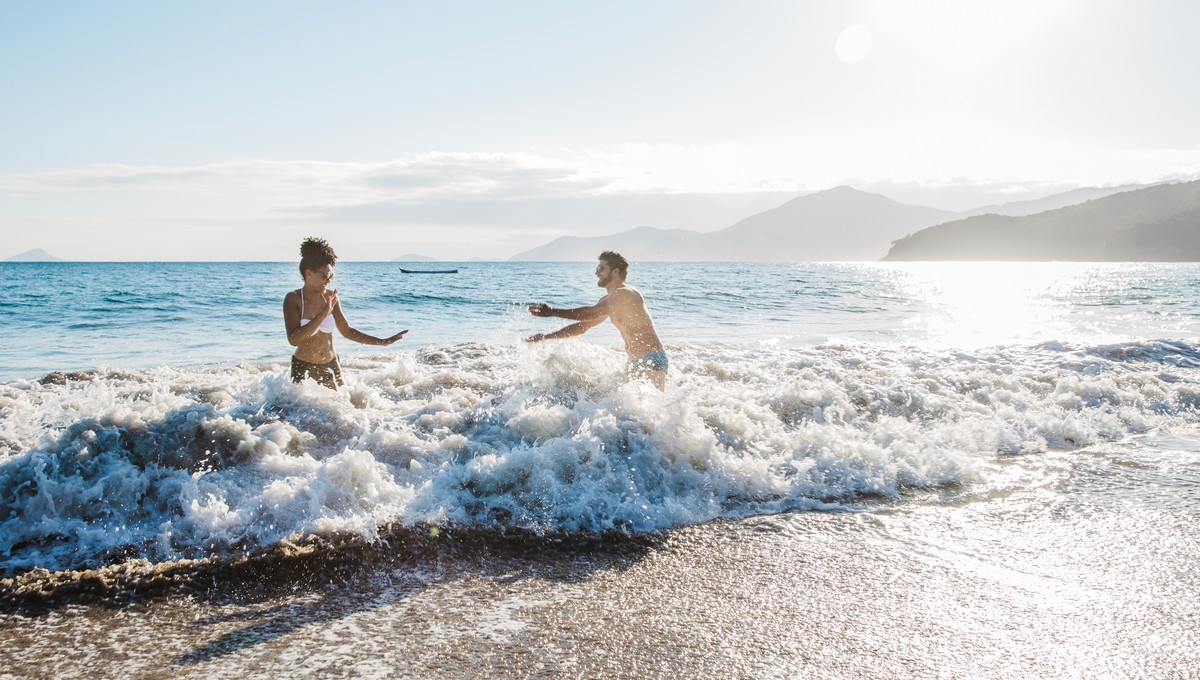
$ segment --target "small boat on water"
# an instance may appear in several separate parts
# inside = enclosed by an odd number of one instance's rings
[[[407,274],[454,274],[458,273],[459,269],[435,270],[412,270],[403,268],[399,268],[401,272]]]

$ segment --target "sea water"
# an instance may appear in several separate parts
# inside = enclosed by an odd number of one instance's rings
[[[1195,674],[1197,568],[1200,548],[1200,265],[1038,263],[790,264],[635,263],[629,279],[646,298],[672,362],[666,392],[626,379],[619,336],[607,324],[576,340],[527,345],[520,338],[567,322],[531,317],[527,305],[583,306],[599,298],[591,263],[456,263],[458,274],[402,274],[395,263],[339,263],[334,283],[352,325],[380,337],[408,327],[407,339],[384,350],[335,339],[349,383],[338,392],[289,381],[281,299],[300,282],[294,263],[0,264],[0,322],[7,332],[0,368],[0,570],[10,592],[63,573],[131,567],[144,572],[190,560],[227,565],[313,540],[380,546],[403,536],[469,535],[493,546],[507,535],[573,541],[593,536],[683,543],[661,553],[683,571],[707,565],[701,584],[747,556],[761,569],[780,569],[777,552],[891,565],[831,588],[820,600],[844,617],[864,581],[884,590],[925,568],[955,571],[946,599],[987,591],[976,580],[1052,595],[1061,615],[1072,601],[1142,613],[1114,624],[1098,612],[1082,622],[1110,627],[1080,643],[1112,641],[1113,651],[1067,663],[1033,642],[968,676],[1030,671],[1019,659],[1047,658],[1036,674],[1145,668]],[[686,666],[699,673],[819,670],[839,677],[878,677],[821,661],[785,627],[772,633],[773,662],[763,668],[714,651],[719,664]],[[512,606],[561,616],[574,576],[553,587],[529,587]],[[881,655],[896,673],[930,672],[933,658],[901,649]],[[622,666],[578,658],[557,670],[619,676]],[[798,593],[760,604],[759,609],[798,622]],[[567,549],[543,570],[615,559]],[[910,629],[911,634],[962,620],[957,608],[923,603],[945,613]],[[771,582],[814,583],[816,566],[772,575]],[[1141,632],[1163,638],[1149,647],[1121,651],[1121,641]],[[999,626],[1024,615],[998,595]],[[822,644],[851,649],[860,637],[829,633]],[[643,601],[648,611],[674,600],[660,592]],[[641,589],[633,575],[609,588]],[[211,650],[179,666],[226,655]],[[1045,617],[1046,636],[1066,634]],[[418,557],[405,574],[431,566]],[[969,549],[944,543],[957,534]]]

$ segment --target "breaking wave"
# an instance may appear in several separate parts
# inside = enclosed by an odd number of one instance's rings
[[[405,354],[354,356],[344,361],[350,384],[341,392],[290,383],[282,363],[201,369],[175,367],[71,374],[0,384],[0,573],[83,568],[135,559],[153,562],[253,554],[305,536],[353,536],[371,542],[392,526],[427,526],[544,533],[658,532],[723,517],[847,507],[881,497],[900,498],[906,489],[982,482],[997,456],[1075,449],[1148,431],[1195,425],[1200,397],[1200,355],[1192,344],[1162,341],[1086,347],[1055,343],[969,352],[855,345],[776,349],[712,346],[671,347],[671,384],[665,393],[623,378],[621,353],[583,342],[527,347],[471,343]]]

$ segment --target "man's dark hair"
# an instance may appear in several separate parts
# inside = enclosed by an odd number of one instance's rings
[[[598,260],[605,262],[611,268],[618,270],[623,278],[627,276],[627,273],[629,264],[626,258],[617,252],[605,250],[598,256]]]
[[[323,238],[309,237],[303,241],[300,248],[301,256],[299,267],[302,279],[306,270],[315,270],[324,266],[336,264],[337,257],[333,249]]]

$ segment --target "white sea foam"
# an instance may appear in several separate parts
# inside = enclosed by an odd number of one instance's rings
[[[623,357],[615,350],[577,341],[530,347],[466,344],[409,354],[349,357],[345,365],[350,385],[340,392],[288,381],[283,364],[209,369],[102,370],[89,379],[56,384],[20,381],[0,385],[0,544],[6,571],[87,566],[133,554],[153,560],[240,554],[304,535],[356,535],[371,541],[388,525],[425,523],[545,531],[657,531],[718,518],[851,504],[901,494],[905,488],[985,482],[995,456],[1084,447],[1155,430],[1194,425],[1200,400],[1196,351],[1182,343],[1141,343],[1095,348],[1048,345],[967,353],[851,345],[805,348],[673,347],[671,382],[666,393],[623,380]]]

